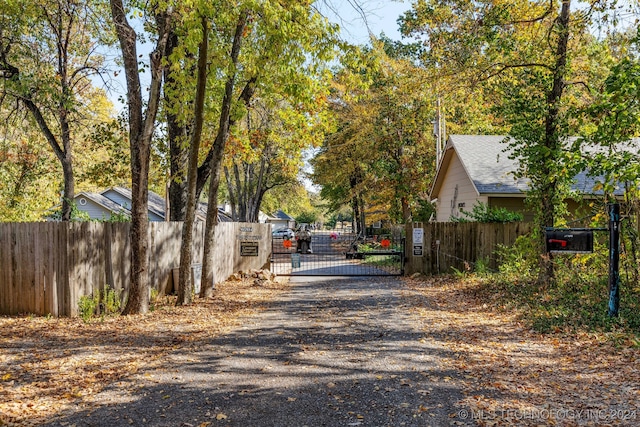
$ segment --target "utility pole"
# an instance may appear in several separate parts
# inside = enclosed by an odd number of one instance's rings
[[[433,122],[434,127],[433,132],[436,139],[436,167],[438,166],[441,159],[443,155],[443,151],[445,143],[446,133],[446,125],[444,116],[441,110],[441,100],[439,96],[436,101],[436,116]]]

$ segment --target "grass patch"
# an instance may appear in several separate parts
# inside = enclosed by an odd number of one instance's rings
[[[503,310],[516,311],[520,320],[536,331],[544,333],[575,332],[603,333],[618,341],[621,337],[637,345],[640,338],[640,291],[627,283],[621,283],[621,296],[619,318],[610,318],[607,313],[608,303],[608,288],[607,277],[593,278],[593,280],[584,280],[580,274],[574,274],[573,280],[557,282],[555,286],[544,288],[537,286],[534,282],[518,281],[500,274],[494,274],[476,278],[476,286],[471,288],[476,297],[486,303]]]

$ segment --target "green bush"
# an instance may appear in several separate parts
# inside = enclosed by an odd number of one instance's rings
[[[499,248],[502,263],[498,273],[486,276],[481,285],[476,290],[482,300],[506,310],[517,311],[522,321],[537,331],[545,333],[582,331],[603,333],[611,339],[619,340],[622,335],[627,343],[639,342],[640,326],[640,289],[628,275],[621,271],[621,297],[619,318],[608,317],[608,250],[603,242],[595,242],[594,253],[586,254],[571,254],[553,255],[556,282],[545,287],[537,285],[537,261],[540,254],[535,250],[536,246],[535,238],[528,236],[520,236],[512,248]]]
[[[86,322],[95,316],[99,302],[99,297],[91,295],[86,296],[86,295],[81,297],[78,303],[79,313],[80,317]]]
[[[524,217],[521,213],[510,211],[503,207],[496,207],[490,208],[487,203],[477,202],[473,207],[471,212],[462,210],[463,217],[452,217],[451,222],[463,222],[474,221],[484,223],[500,223],[517,222],[522,221]]]
[[[115,290],[109,287],[105,287],[104,291],[94,295],[81,296],[78,303],[79,315],[86,323],[93,318],[98,316],[102,318],[107,315],[116,314],[120,312],[121,304],[121,293],[119,290]]]
[[[527,282],[536,279],[539,265],[538,263],[539,255],[537,242],[535,237],[530,235],[517,236],[515,243],[510,247],[499,245],[497,248],[499,271],[506,280],[521,281]]]

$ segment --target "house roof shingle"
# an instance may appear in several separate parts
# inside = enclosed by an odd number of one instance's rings
[[[277,210],[273,215],[274,218],[282,220],[287,220],[292,221],[295,219],[293,218],[281,210]]]
[[[463,167],[479,195],[484,194],[524,194],[529,188],[530,179],[526,178],[516,178],[514,173],[518,170],[519,162],[515,159],[510,158],[512,151],[508,146],[507,137],[503,135],[449,135],[445,151],[432,190],[432,195],[437,194],[444,176],[443,172],[451,160],[454,151],[462,163]],[[589,195],[602,194],[602,190],[594,190],[597,183],[602,181],[602,177],[588,176],[587,170],[575,175],[572,189],[580,193]],[[622,194],[623,190],[620,185],[616,194]],[[587,152],[593,152],[598,149],[590,148]],[[570,138],[570,143],[576,138]]]
[[[514,173],[518,167],[518,162],[510,158],[510,152],[504,136],[485,135],[451,135],[447,145],[453,146],[469,177],[472,181],[479,194],[495,193],[504,194],[521,193],[526,191],[529,186],[529,180],[525,178],[516,179]]]

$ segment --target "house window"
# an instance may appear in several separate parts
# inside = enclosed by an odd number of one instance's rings
[[[79,204],[83,206],[86,205],[87,202],[85,198],[80,198],[79,200]]]
[[[465,203],[463,201],[462,203],[458,203],[458,210],[461,212],[463,212],[465,207]]]

